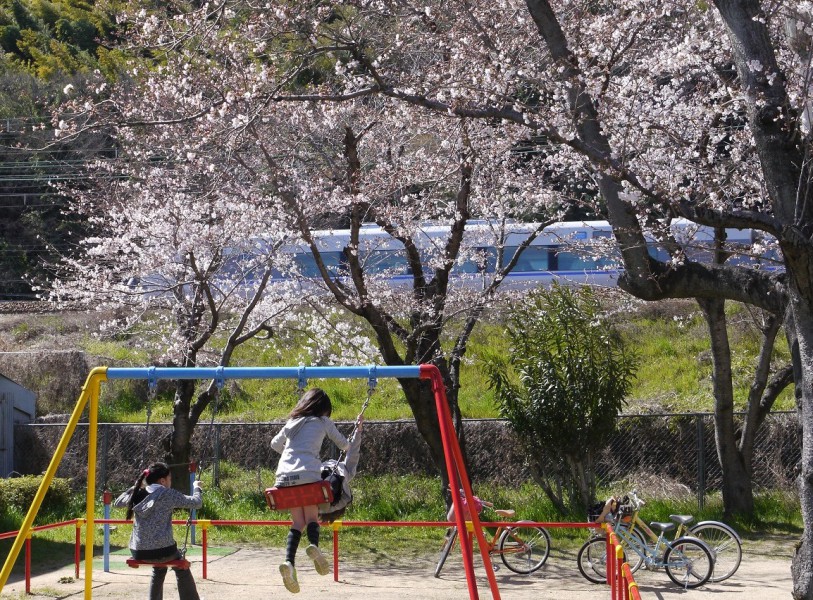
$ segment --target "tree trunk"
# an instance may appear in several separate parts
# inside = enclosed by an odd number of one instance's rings
[[[189,409],[195,390],[195,380],[177,380],[173,407],[173,429],[170,447],[170,467],[172,474],[173,488],[186,494],[190,494],[189,483],[189,465],[191,458],[191,440],[194,429],[194,425],[190,418]]]
[[[446,469],[445,454],[441,436],[435,397],[430,382],[425,380],[409,379],[400,379],[399,382],[413,413],[418,430],[428,447],[433,461],[440,473],[442,489],[445,497],[450,498],[445,492],[448,488],[450,480]],[[447,398],[453,418],[453,426],[458,430],[460,410],[457,406],[455,390]],[[438,365],[444,382],[448,381],[448,371],[444,369],[444,365]],[[462,452],[463,448],[463,441],[459,439]],[[449,394],[449,387],[447,384],[446,389]]]
[[[536,461],[531,460],[528,465],[532,479],[536,484],[540,486],[545,494],[554,506],[558,513],[563,515],[569,513],[564,500],[561,486],[557,485],[555,490],[545,473],[541,472]]]
[[[730,348],[725,313],[725,299],[697,299],[705,317],[709,328],[713,366],[713,389],[715,412],[715,441],[720,464],[726,466],[722,471],[722,491],[725,517],[729,518],[735,515],[752,515],[754,510],[754,500],[751,482],[751,465],[746,463],[737,443],[736,428],[734,420],[734,406]]]
[[[790,303],[789,318],[786,322],[787,333],[795,368],[798,374],[796,381],[796,390],[798,409],[802,426],[801,472],[798,481],[801,513],[804,525],[804,530],[792,562],[792,569],[794,584],[792,596],[796,600],[813,600],[813,429],[810,425],[813,421],[813,315],[809,303],[797,301]],[[792,321],[793,329],[788,327]]]
[[[449,481],[445,466],[444,453],[434,395],[429,381],[413,379],[401,379],[399,382],[413,413],[419,433],[428,446],[433,462],[439,468],[444,491],[448,485]]]

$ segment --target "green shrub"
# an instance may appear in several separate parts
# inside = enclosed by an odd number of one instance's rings
[[[0,479],[0,514],[5,514],[14,511],[25,513],[32,504],[42,480],[42,476],[23,476],[14,478]],[[61,512],[66,510],[71,502],[71,491],[68,478],[54,478],[45,495],[39,513],[50,512]]]

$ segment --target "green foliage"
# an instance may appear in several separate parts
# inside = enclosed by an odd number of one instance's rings
[[[42,79],[51,79],[81,72],[88,72],[100,67],[96,54],[100,47],[99,40],[111,42],[115,34],[115,22],[114,15],[97,8],[93,2],[36,0],[27,2],[19,0],[0,0],[0,45],[8,53],[6,60],[17,69],[24,70]],[[108,74],[114,72],[109,68],[102,70]]]
[[[17,44],[21,37],[20,28],[16,25],[7,25],[0,27],[0,46],[4,51],[9,53],[18,51]]]
[[[562,502],[558,491],[563,485],[574,504],[584,506],[593,498],[595,487],[592,471],[593,456],[604,447],[615,427],[616,419],[631,388],[637,360],[627,348],[618,332],[601,316],[601,307],[589,287],[578,289],[555,285],[551,289],[535,291],[509,312],[507,334],[511,344],[507,356],[494,353],[486,356],[486,365],[501,415],[509,420],[513,429],[530,450],[533,471],[554,502]],[[556,480],[545,484],[544,479]]]
[[[42,480],[42,476],[28,476],[0,479],[0,514],[7,514],[16,512],[25,513],[33,502]],[[40,513],[58,513],[71,506],[71,491],[68,478],[54,478],[46,493],[41,506]]]
[[[443,521],[445,509],[437,478],[412,476],[366,477],[361,475],[353,481],[354,500],[345,515],[344,520]],[[256,475],[225,462],[221,466],[221,488],[209,488],[209,472],[204,473],[204,505],[198,514],[199,518],[239,520],[258,520],[287,519],[287,514],[268,512]],[[441,541],[443,528],[433,527],[346,527],[342,529],[342,556],[361,560],[384,547],[390,552],[402,556],[433,556]],[[802,527],[798,497],[790,493],[771,492],[756,494],[757,517],[753,520],[729,522],[743,537],[746,548],[766,537],[776,536],[785,541],[789,535],[798,536]],[[578,522],[584,520],[583,512],[575,511],[562,516],[548,498],[538,493],[538,487],[527,482],[517,486],[475,485],[474,493],[498,507],[515,509],[517,520]],[[691,494],[657,495],[644,489],[639,491],[648,502],[641,516],[647,521],[669,521],[669,514],[693,514],[696,520],[721,520],[722,502],[718,495],[709,497],[704,510],[698,512],[695,498]],[[224,526],[209,530],[209,543],[217,546],[255,544],[271,547],[283,546],[287,527]],[[559,551],[569,548],[575,552],[587,535],[583,529],[552,529],[553,547]],[[72,519],[84,515],[84,495],[79,493],[60,509],[37,520],[42,523]],[[0,526],[5,532],[18,529],[28,505],[22,509],[0,514]],[[67,542],[71,549],[75,531],[69,527],[36,533],[38,538]],[[129,526],[117,526],[111,533],[112,548],[126,548],[130,532]],[[185,533],[183,525],[175,528],[176,540],[182,540]],[[273,473],[265,469],[260,475],[263,482],[273,478]],[[329,527],[322,530],[324,544],[331,538]],[[113,518],[120,518],[124,510],[114,509]],[[96,514],[102,514],[104,508],[97,503]],[[0,544],[0,553],[11,544]],[[177,518],[184,518],[185,511],[178,511]],[[493,513],[484,513],[484,518],[494,518]],[[65,554],[68,564],[72,559],[72,554]]]

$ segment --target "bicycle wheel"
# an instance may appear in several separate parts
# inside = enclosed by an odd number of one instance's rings
[[[644,564],[644,556],[646,553],[647,543],[642,533],[637,529],[629,533],[627,529],[627,535],[631,536],[635,540],[629,543],[636,545],[638,552],[633,549],[631,552],[627,552],[626,549],[628,542],[619,536],[620,541],[624,550],[624,562],[628,563],[633,574]]]
[[[687,538],[680,538],[673,542],[664,554],[664,565],[666,573],[673,582],[686,589],[691,589],[699,587],[708,581],[714,568],[714,559],[711,552],[705,544],[697,539]]]
[[[699,523],[689,529],[690,535],[704,541],[711,551],[715,561],[715,565],[709,581],[714,582],[720,582],[732,576],[738,569],[741,562],[742,552],[741,543],[735,531],[729,526],[724,523],[713,521]]]
[[[550,550],[550,537],[547,531],[542,527],[522,526],[514,526],[504,530],[499,539],[498,548],[501,558],[506,567],[512,571],[522,574],[529,574],[539,569],[548,558]]]
[[[457,536],[457,527],[452,527],[450,532],[446,537],[440,552],[439,559],[434,574],[435,578],[439,578],[443,566],[453,546]]]
[[[598,537],[590,539],[582,545],[577,554],[577,562],[580,573],[591,582],[601,584],[606,582],[606,567],[607,563],[606,542],[604,538]]]

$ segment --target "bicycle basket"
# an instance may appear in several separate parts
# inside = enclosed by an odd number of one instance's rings
[[[617,518],[619,523],[627,523],[631,522],[634,509],[631,504],[620,504],[618,510]]]
[[[599,517],[603,511],[606,502],[598,502],[588,507],[587,514],[588,521],[595,522]]]

